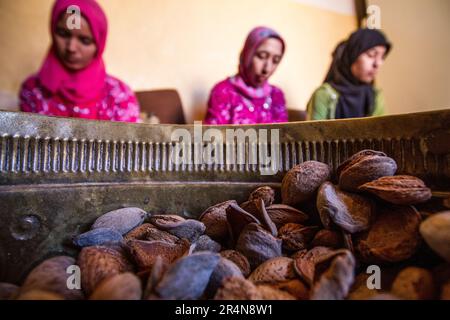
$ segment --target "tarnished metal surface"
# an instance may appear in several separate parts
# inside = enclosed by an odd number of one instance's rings
[[[324,162],[335,168],[349,156],[360,150],[368,148],[384,151],[398,162],[398,173],[420,176],[436,192],[450,192],[450,110],[362,119],[309,122],[238,127],[244,129],[280,129],[280,171],[275,175],[260,175],[258,163],[241,165],[217,164],[174,164],[171,155],[176,151],[171,136],[173,130],[183,128],[194,134],[194,126],[142,125],[46,117],[32,114],[0,112],[0,281],[19,282],[31,267],[46,256],[62,253],[75,253],[69,244],[71,236],[85,230],[94,219],[105,212],[125,206],[137,206],[154,213],[173,213],[196,218],[207,206],[229,199],[244,200],[252,189],[262,184],[278,187],[284,173],[293,166],[307,160],[316,160]],[[222,132],[235,126],[215,127]]]

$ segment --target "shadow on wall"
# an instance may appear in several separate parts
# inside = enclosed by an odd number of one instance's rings
[[[19,104],[19,98],[14,95],[10,93],[4,91],[0,91],[0,110],[13,111],[20,111]]]
[[[149,123],[178,124],[185,124],[186,122],[181,97],[176,89],[169,88],[167,89],[163,89],[140,91],[135,92],[141,108],[141,117],[144,116],[143,121]]]
[[[204,91],[204,90],[199,89],[195,89],[192,96],[191,112],[192,116],[191,122],[198,121],[203,121],[205,118],[207,111],[207,103],[209,96],[209,91],[206,95]]]

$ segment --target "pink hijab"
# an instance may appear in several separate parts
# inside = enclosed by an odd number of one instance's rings
[[[94,102],[103,98],[104,92],[106,72],[102,56],[105,47],[107,35],[107,19],[103,11],[97,2],[93,0],[57,0],[54,5],[51,15],[51,32],[53,43],[43,64],[38,74],[41,84],[52,93],[62,96],[63,99],[76,104],[82,104]],[[55,32],[58,21],[62,14],[66,12],[67,8],[73,4],[79,7],[82,15],[89,23],[93,37],[97,46],[97,53],[89,66],[82,70],[76,72],[72,72],[66,69],[60,61],[57,55],[53,36]]]
[[[232,78],[232,83],[245,94],[252,98],[260,98],[267,97],[271,92],[271,88],[267,81],[263,86],[257,88],[251,87],[249,74],[253,57],[257,49],[262,43],[265,40],[269,38],[275,38],[281,41],[282,45],[282,52],[284,55],[285,49],[285,43],[282,37],[274,30],[267,27],[261,26],[253,29],[248,35],[240,55],[239,71],[237,76]]]

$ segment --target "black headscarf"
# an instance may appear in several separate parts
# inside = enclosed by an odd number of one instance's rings
[[[348,40],[339,44],[333,53],[333,61],[325,80],[328,83],[339,92],[340,96],[336,108],[335,119],[362,117],[371,115],[374,108],[375,94],[373,84],[367,84],[360,81],[354,77],[351,71],[351,66],[357,59],[359,55],[372,48],[381,45],[386,47],[386,56],[391,49],[391,45],[383,34],[379,30],[365,29],[359,29],[350,36]]]

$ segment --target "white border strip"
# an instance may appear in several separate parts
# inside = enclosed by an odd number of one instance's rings
[[[355,6],[353,0],[293,0],[293,1],[304,4],[324,9],[332,11],[337,13],[349,15],[355,15]]]

